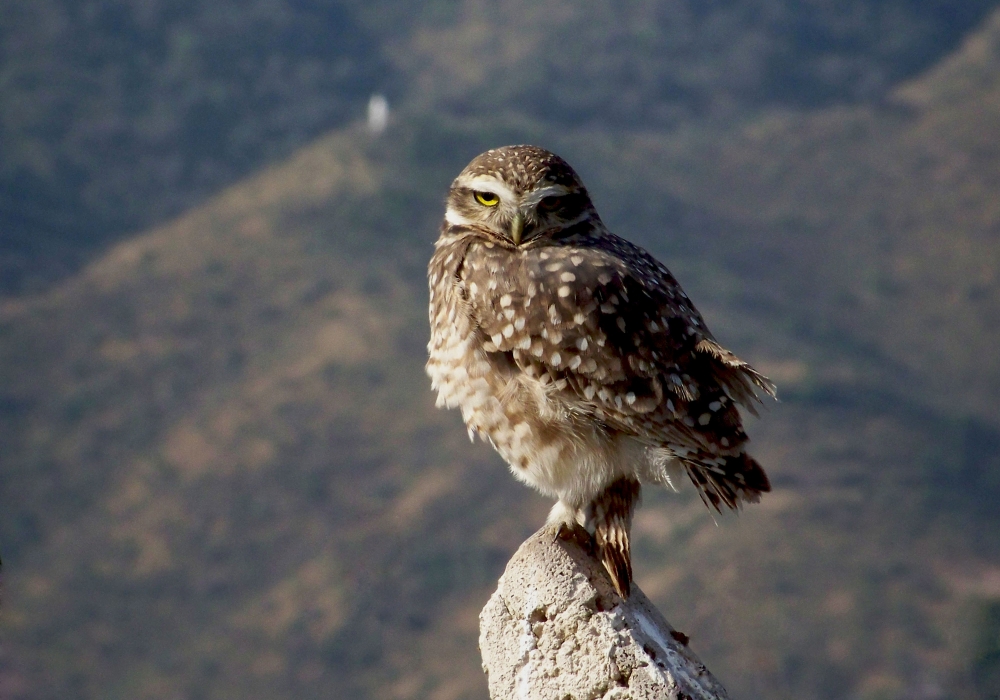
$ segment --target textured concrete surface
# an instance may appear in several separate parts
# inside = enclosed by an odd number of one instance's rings
[[[617,596],[603,567],[590,554],[584,537],[557,537],[553,528],[544,528],[527,540],[510,560],[495,592],[480,615],[480,645],[492,700],[635,700],[668,699],[725,700],[726,691],[684,643],[684,635],[676,633],[635,584],[627,602]]]

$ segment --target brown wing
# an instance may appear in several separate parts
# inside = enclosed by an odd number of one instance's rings
[[[485,350],[507,354],[522,371],[550,385],[567,403],[593,415],[614,429],[674,451],[689,470],[692,479],[714,507],[722,503],[735,507],[738,499],[752,500],[756,491],[767,490],[766,477],[755,462],[741,452],[746,439],[736,403],[752,407],[758,389],[773,396],[773,387],[764,377],[715,342],[702,319],[668,271],[638,247],[614,236],[598,240],[597,247],[554,246],[517,252],[482,246],[470,252],[461,274],[471,312],[485,338]],[[743,494],[738,493],[747,480],[753,488]]]
[[[770,393],[770,384],[758,373],[716,343],[700,317],[669,272],[639,248],[612,236],[605,248],[556,246],[514,253],[498,249],[481,249],[476,264],[463,267],[463,278],[472,312],[487,340],[487,349],[510,354],[521,370],[556,383],[575,394],[577,400],[596,407],[627,429],[646,423],[673,422],[692,415],[696,427],[705,428],[703,415],[730,414],[711,404],[752,403],[756,398],[754,386]]]

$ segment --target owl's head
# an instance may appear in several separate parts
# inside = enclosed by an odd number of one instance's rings
[[[445,220],[445,232],[452,230],[473,231],[504,247],[513,248],[547,244],[575,234],[582,225],[590,231],[600,220],[586,190],[575,171],[559,156],[535,146],[519,145],[492,149],[476,157],[456,178],[450,189]]]

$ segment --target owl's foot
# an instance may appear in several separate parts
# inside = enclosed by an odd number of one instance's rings
[[[547,525],[553,529],[553,540],[574,541],[589,552],[593,554],[593,545],[591,534],[584,528],[584,516],[579,509],[574,508],[561,501],[557,501],[551,510],[547,519]]]
[[[571,523],[561,522],[556,524],[551,524],[553,535],[552,541],[561,540],[565,542],[572,542],[576,544],[591,556],[595,556],[595,544],[592,535],[583,527],[576,523]]]
[[[585,524],[583,515],[579,509],[569,505],[562,501],[557,501],[553,506],[547,518],[547,524],[551,525],[582,526]]]

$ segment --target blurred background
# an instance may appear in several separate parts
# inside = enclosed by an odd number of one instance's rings
[[[737,699],[997,699],[1000,691],[1000,15],[997,0],[434,0],[417,4],[386,0],[2,0],[0,24],[0,697],[5,699],[362,698],[458,700],[487,698],[477,648],[478,614],[514,548],[543,522],[549,503],[514,481],[487,445],[470,445],[457,413],[436,411],[423,367],[427,334],[425,270],[451,178],[477,153],[499,144],[531,142],[556,150],[577,168],[611,229],[645,246],[672,268],[721,341],[776,380],[781,401],[749,425],[757,456],[772,476],[774,492],[738,517],[711,518],[692,491],[647,494],[635,524],[637,581]]]

